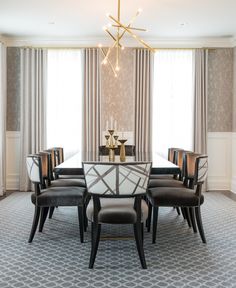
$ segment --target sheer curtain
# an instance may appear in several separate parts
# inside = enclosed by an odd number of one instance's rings
[[[65,159],[80,151],[81,153],[82,137],[82,78],[81,50],[70,49],[72,50],[64,50],[56,49],[58,50],[48,50],[48,78],[47,101],[47,147],[64,147]]]
[[[194,111],[193,66],[193,50],[160,50],[155,53],[154,64],[154,82],[153,105],[153,151],[157,152],[163,156],[167,157],[167,152],[169,147],[177,147],[189,150],[193,150],[194,129]]]
[[[146,49],[136,49],[135,52],[135,143],[136,153],[141,152],[151,152],[152,146],[151,140],[152,136],[152,127],[151,125],[152,113],[151,109],[152,103],[151,104],[152,96],[153,60],[152,53]]]
[[[101,113],[101,75],[100,66],[101,66],[99,49],[95,48],[86,48],[83,52],[83,93],[84,97],[83,102],[83,147],[84,157],[88,152],[91,157],[91,161],[97,155],[100,143],[101,131],[101,119],[100,121]]]
[[[5,186],[5,153],[6,155],[5,148],[6,128],[6,50],[3,44],[1,42],[0,45],[0,195],[4,195],[6,187]]]
[[[195,103],[194,136],[194,151],[205,154],[207,151],[207,95],[208,75],[207,70],[208,72],[208,50],[204,49],[195,49],[195,62],[194,69],[195,67],[194,88]]]
[[[46,134],[45,123],[45,105],[46,89],[47,59],[47,52],[45,49],[23,48],[21,51],[21,121],[20,134],[21,132],[20,143],[20,191],[26,191],[31,190],[31,184],[28,177],[25,161],[28,154],[38,153],[40,150],[45,149],[45,138]]]

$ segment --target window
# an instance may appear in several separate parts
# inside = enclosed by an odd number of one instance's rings
[[[77,152],[81,152],[82,120],[82,81],[81,50],[48,50],[48,80],[47,103],[47,147],[64,147],[65,159]]]
[[[153,103],[153,152],[157,152],[163,156],[167,157],[169,147],[177,147],[192,151],[193,147],[194,108],[193,79],[193,50],[160,50],[155,53],[154,64],[154,80]]]

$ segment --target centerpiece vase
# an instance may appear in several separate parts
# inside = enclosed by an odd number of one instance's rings
[[[124,139],[120,139],[119,142],[121,143],[120,152],[120,160],[121,162],[125,162],[126,158],[125,146],[125,142],[128,140]]]

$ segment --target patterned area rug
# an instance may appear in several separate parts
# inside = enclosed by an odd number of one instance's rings
[[[128,237],[133,235],[132,227],[124,225],[117,226],[105,225],[101,228],[104,239],[100,241],[99,248],[93,271],[87,268],[90,254],[90,229],[85,235],[85,243],[81,244],[79,240],[79,232],[76,208],[57,208],[52,219],[46,221],[43,233],[37,233],[31,245],[27,243],[30,231],[34,208],[30,200],[30,193],[15,193],[0,201],[0,288],[15,287],[19,288],[54,287],[114,287],[118,288],[127,287],[143,288],[148,287],[223,287],[236,287],[236,203],[228,198],[221,194],[214,192],[205,194],[205,202],[202,207],[203,221],[207,241],[206,245],[202,243],[199,235],[193,233],[181,216],[177,215],[176,211],[170,208],[161,208],[159,217],[157,243],[151,245],[151,233],[145,232],[145,251],[148,269],[144,270],[141,268],[134,240]],[[127,236],[127,239],[111,240],[104,240],[108,236]]]

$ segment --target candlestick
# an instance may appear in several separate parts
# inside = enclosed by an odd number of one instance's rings
[[[106,141],[106,146],[109,150],[109,161],[113,161],[114,163],[115,159],[115,154],[114,149],[118,147],[117,143],[118,137],[118,135],[114,135],[114,131],[113,129],[109,129],[109,131],[108,129],[109,135],[105,135]]]

